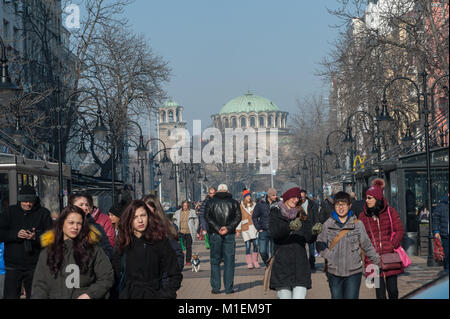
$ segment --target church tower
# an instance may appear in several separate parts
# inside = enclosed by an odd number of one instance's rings
[[[183,113],[183,107],[173,100],[169,100],[169,101],[162,105],[159,110],[159,138],[165,143],[167,148],[170,148],[176,144],[176,139],[171,139],[172,134],[173,136],[175,128],[179,128],[183,129],[186,128],[186,124],[183,120],[182,111]],[[168,152],[169,157],[171,152]]]

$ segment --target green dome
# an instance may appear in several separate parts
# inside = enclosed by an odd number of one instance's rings
[[[237,97],[231,100],[223,106],[219,114],[238,113],[245,112],[243,113],[255,112],[259,112],[280,111],[277,105],[265,98],[260,96],[255,95],[249,92],[248,91],[245,95]]]
[[[161,107],[162,108],[176,107],[181,106],[178,103],[172,100],[169,100],[165,102]]]

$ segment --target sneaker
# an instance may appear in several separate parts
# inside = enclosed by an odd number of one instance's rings
[[[232,294],[236,292],[236,290],[232,289],[234,290],[232,290],[228,292],[225,293],[227,294]]]
[[[314,255],[316,257],[320,257],[320,254],[316,251],[318,250],[315,250]]]

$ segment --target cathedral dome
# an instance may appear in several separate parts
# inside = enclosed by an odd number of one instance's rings
[[[263,112],[269,112],[273,111],[276,112],[280,111],[277,105],[272,102],[266,98],[259,96],[255,95],[248,91],[245,95],[237,97],[231,100],[224,105],[221,110],[219,114],[239,113],[243,113],[256,112],[256,113]]]

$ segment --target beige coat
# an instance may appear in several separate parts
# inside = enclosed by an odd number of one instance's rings
[[[242,217],[241,221],[236,229],[236,231],[241,232],[244,240],[245,241],[256,239],[258,235],[258,232],[256,228],[253,223],[252,217],[254,209],[256,205],[254,203],[252,206],[245,208],[242,202],[240,206]]]

